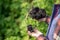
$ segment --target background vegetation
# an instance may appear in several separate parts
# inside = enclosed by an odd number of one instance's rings
[[[39,22],[35,20],[30,18],[28,15],[30,9],[34,7],[37,7],[45,9],[47,14],[50,15],[51,15],[52,11],[52,8],[55,2],[58,3],[60,3],[60,2],[56,0],[57,1],[51,0],[0,0],[0,40],[35,40],[35,38],[29,37],[27,33],[27,25],[32,24],[34,26],[43,33],[44,33],[45,36],[47,29],[47,24],[46,24],[43,22]]]

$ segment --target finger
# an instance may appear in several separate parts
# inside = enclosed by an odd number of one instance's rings
[[[37,32],[38,31],[35,27],[34,31]]]
[[[28,35],[31,35],[36,34],[36,33],[28,31]]]
[[[43,33],[36,29],[34,29],[35,31],[35,33],[39,34],[43,34]]]
[[[31,33],[32,32],[28,31],[28,35],[31,35]]]

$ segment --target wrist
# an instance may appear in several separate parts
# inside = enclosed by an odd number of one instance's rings
[[[43,34],[39,34],[39,36],[38,34],[36,38],[38,38],[42,36],[43,36]]]
[[[34,33],[31,35],[37,38],[41,35],[44,35],[41,33]]]
[[[37,37],[37,40],[49,40],[43,35],[39,35],[41,36]]]

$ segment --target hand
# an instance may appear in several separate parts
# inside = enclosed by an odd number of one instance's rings
[[[56,40],[57,36],[58,35],[54,33],[53,37],[54,39],[55,40]]]
[[[36,29],[34,29],[34,32],[32,32],[28,31],[28,35],[32,36],[37,38],[37,40],[46,40],[48,39],[44,36],[43,35],[41,32]]]
[[[34,29],[34,32],[32,32],[28,31],[28,35],[32,36],[37,38],[38,36],[42,35],[42,33],[36,29]]]

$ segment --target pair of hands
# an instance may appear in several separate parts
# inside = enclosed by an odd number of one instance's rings
[[[35,37],[36,38],[38,39],[36,40],[44,40],[46,38],[42,36],[43,34],[39,31],[36,29],[34,29],[34,32],[32,32],[28,31],[28,35],[31,36]]]
[[[28,35],[34,37],[38,38],[41,34],[42,35],[44,34],[42,33],[36,29],[34,29],[34,32],[32,32],[28,31]],[[53,38],[56,40],[57,36],[54,32]],[[42,37],[39,38],[39,39],[40,40]]]

